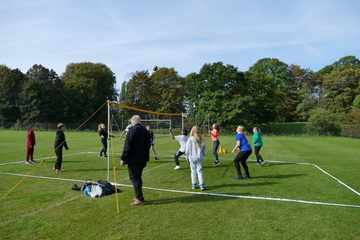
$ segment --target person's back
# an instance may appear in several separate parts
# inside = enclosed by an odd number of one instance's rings
[[[139,125],[134,125],[128,133],[125,143],[123,152],[122,159],[126,161],[126,164],[131,163],[141,162],[144,161],[149,161],[150,135],[148,131],[143,126]]]

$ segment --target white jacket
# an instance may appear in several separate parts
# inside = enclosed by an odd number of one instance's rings
[[[204,141],[202,143],[202,147],[200,148],[199,149],[196,145],[196,139],[194,136],[190,136],[192,137],[189,137],[186,145],[186,152],[185,152],[187,159],[191,162],[196,162],[203,161],[203,159],[205,155],[206,147]]]

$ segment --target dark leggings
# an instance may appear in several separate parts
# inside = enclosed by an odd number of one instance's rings
[[[101,151],[100,150],[100,154],[101,156],[104,152],[104,156],[106,156],[107,152],[107,141],[104,137],[103,139],[102,137],[101,142],[103,145],[103,147]]]
[[[217,161],[218,161],[218,157],[217,150],[219,146],[220,143],[219,140],[215,140],[214,142],[213,140],[213,147],[212,152],[216,160]]]
[[[252,150],[248,150],[250,151],[240,151],[237,155],[234,160],[234,164],[238,175],[241,175],[240,164],[240,162],[242,166],[244,169],[246,175],[250,176],[246,162],[248,158],[252,153]]]
[[[181,152],[179,149],[175,155],[174,154],[174,159],[177,166],[180,166],[179,157],[185,153],[186,152]]]
[[[255,152],[256,158],[258,163],[260,163],[260,161],[264,161],[262,157],[259,153],[262,146],[255,146]]]

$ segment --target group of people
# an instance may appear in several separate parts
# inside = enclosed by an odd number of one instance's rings
[[[145,129],[141,124],[141,119],[137,114],[130,119],[130,123],[126,128],[119,138],[120,140],[124,134],[127,133],[120,162],[120,166],[128,165],[128,173],[135,192],[135,197],[130,205],[145,205],[142,189],[142,173],[147,164],[150,159],[149,149],[151,149],[156,159],[156,152],[154,148],[155,142],[155,136],[148,125]],[[198,181],[200,190],[205,190],[202,169],[206,148],[199,126],[196,125],[191,128],[189,138],[187,129],[182,129],[180,135],[174,136],[172,132],[172,128],[169,129],[169,133],[172,138],[179,142],[180,146],[179,150],[174,154],[175,165],[175,170],[180,169],[180,164],[179,157],[185,154],[187,162],[190,164],[191,174],[192,189],[196,189]],[[252,148],[245,134],[245,127],[241,125],[236,128],[237,133],[235,137],[236,144],[231,153],[238,153],[233,161],[237,172],[235,179],[251,178],[246,161],[252,153]],[[65,172],[62,168],[62,150],[64,146],[66,150],[69,150],[64,133],[65,125],[61,123],[57,125],[57,129],[54,145],[54,147],[57,158],[56,162],[53,168],[56,172]],[[211,137],[213,144],[212,152],[215,158],[214,167],[220,164],[217,152],[220,142],[218,136],[220,131],[218,124],[213,124],[212,129],[203,137]],[[26,144],[26,164],[35,162],[33,157],[35,142],[34,126],[30,126],[28,130]],[[256,164],[262,166],[266,163],[259,153],[263,144],[260,130],[258,127],[254,127],[253,145],[255,146]],[[106,153],[107,149],[107,139],[114,136],[107,133],[104,124],[99,124],[98,129],[100,138],[103,145],[99,155],[101,157],[107,157]],[[240,163],[246,173],[243,176],[241,172]]]

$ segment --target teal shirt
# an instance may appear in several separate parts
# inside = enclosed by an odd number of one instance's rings
[[[261,146],[263,145],[262,138],[261,134],[258,132],[254,132],[253,138],[253,142],[254,146]]]

